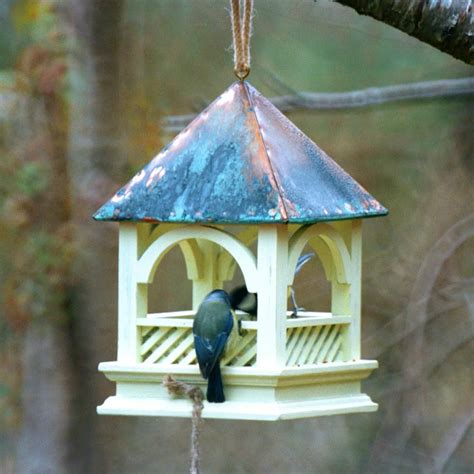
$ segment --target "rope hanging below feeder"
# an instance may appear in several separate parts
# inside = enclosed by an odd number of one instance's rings
[[[191,459],[190,474],[199,474],[200,470],[200,449],[199,444],[200,424],[202,420],[201,415],[203,408],[204,395],[200,387],[196,386],[192,386],[176,380],[172,375],[166,375],[163,380],[163,384],[172,395],[188,397],[193,403],[192,421],[191,444]]]
[[[252,29],[253,7],[253,0],[243,0],[243,14],[241,19],[240,8],[240,0],[230,0],[231,8],[231,17],[233,38],[234,60],[234,74],[242,81],[250,74],[250,40]]]

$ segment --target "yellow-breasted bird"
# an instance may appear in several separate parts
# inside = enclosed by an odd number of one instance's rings
[[[196,314],[193,325],[194,344],[198,362],[202,376],[208,380],[207,397],[208,402],[223,403],[225,399],[220,367],[220,362],[226,351],[232,348],[239,338],[239,323],[231,307],[229,296],[224,290],[217,289],[208,294],[200,305]]]

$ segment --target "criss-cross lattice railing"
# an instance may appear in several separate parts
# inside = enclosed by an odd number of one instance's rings
[[[286,367],[299,366],[340,361],[344,361],[344,329],[351,321],[350,316],[333,316],[329,313],[321,313],[305,312],[299,318],[287,318]],[[184,366],[197,364],[192,333],[194,311],[181,311],[179,312],[151,314],[138,320],[139,331],[141,339],[140,350],[141,361],[146,364],[175,364]],[[222,362],[223,365],[239,367],[256,365],[257,351],[257,323],[253,321],[242,321],[243,336],[232,350],[226,354]]]

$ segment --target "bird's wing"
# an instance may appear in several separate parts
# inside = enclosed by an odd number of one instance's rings
[[[197,335],[194,336],[195,350],[201,372],[204,378],[207,379],[215,364],[219,362],[229,336],[229,332],[220,332],[217,337],[211,340]],[[233,326],[232,320],[231,323]]]
[[[193,325],[194,342],[197,358],[203,378],[207,378],[214,367],[219,361],[223,353],[228,339],[234,325],[233,321],[232,312],[228,304],[220,301],[215,301],[202,303],[196,315]]]

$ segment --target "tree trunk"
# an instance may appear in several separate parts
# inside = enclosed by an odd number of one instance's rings
[[[73,194],[73,220],[76,226],[80,250],[76,264],[76,290],[73,296],[72,307],[74,326],[74,350],[80,384],[75,412],[79,414],[76,426],[76,460],[77,472],[109,472],[107,467],[108,451],[113,450],[116,418],[98,418],[95,408],[112,392],[111,385],[97,370],[98,363],[103,360],[114,360],[116,356],[116,328],[117,308],[116,279],[117,227],[112,225],[98,225],[91,217],[95,210],[114,193],[125,178],[124,169],[127,165],[122,151],[120,129],[119,72],[119,50],[122,7],[122,0],[82,0],[69,2],[69,13],[77,35],[79,54],[73,59],[73,78],[75,95],[72,99],[69,158],[71,170]]]
[[[335,0],[336,2],[354,9],[360,14],[369,16],[396,28],[448,54],[469,64],[474,64],[474,23],[472,17],[472,0],[443,1],[383,0]]]
[[[35,474],[39,473],[64,474],[72,472],[70,435],[71,421],[71,396],[72,388],[69,338],[68,327],[60,327],[53,323],[35,321],[28,326],[23,342],[22,368],[23,372],[22,394],[22,426],[17,449],[16,472],[24,474]]]
[[[73,373],[71,354],[71,335],[67,308],[69,287],[68,283],[70,255],[69,188],[66,157],[68,135],[67,122],[67,108],[61,96],[61,80],[66,69],[62,60],[40,45],[34,44],[24,49],[24,56],[39,58],[36,67],[42,71],[38,78],[33,74],[29,75],[32,86],[31,96],[25,103],[26,113],[22,131],[18,132],[23,158],[27,163],[33,164],[41,163],[48,168],[47,185],[32,204],[25,228],[19,230],[15,248],[16,274],[12,276],[17,290],[17,304],[21,306],[22,292],[28,287],[28,301],[23,308],[29,320],[21,347],[22,377],[21,393],[22,409],[22,423],[17,448],[16,471],[23,474],[49,473],[60,474],[71,472],[72,466],[70,437],[72,421]],[[29,63],[22,57],[20,68],[26,73],[34,72],[25,65]]]

